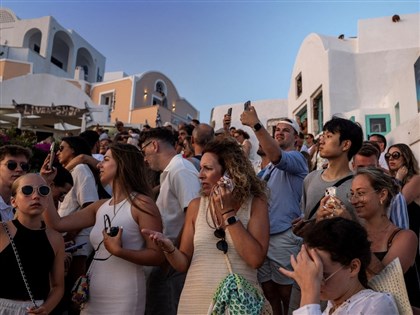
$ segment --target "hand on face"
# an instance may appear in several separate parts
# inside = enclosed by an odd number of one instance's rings
[[[301,249],[296,258],[291,254],[291,264],[293,268],[292,272],[281,267],[279,271],[285,275],[295,280],[299,285],[302,291],[306,291],[310,290],[319,293],[320,289],[321,282],[323,274],[323,265],[321,260],[315,249],[310,249],[303,245],[302,245]]]
[[[222,214],[229,210],[234,208],[234,200],[232,195],[231,184],[228,182],[222,177],[221,177],[217,184],[213,186],[212,191],[211,197],[216,210],[218,213]]]

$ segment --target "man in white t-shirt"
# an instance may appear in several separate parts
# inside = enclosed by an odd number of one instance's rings
[[[152,170],[161,172],[160,179],[160,186],[159,195],[156,202],[161,214],[163,223],[163,233],[177,245],[179,242],[179,237],[185,218],[185,211],[192,200],[199,196],[200,184],[198,177],[198,172],[192,163],[177,153],[174,146],[176,140],[172,132],[166,128],[152,128],[151,130],[143,133],[141,140],[141,150],[144,156],[146,162]],[[176,315],[179,299],[185,279],[186,274],[177,272],[168,266],[163,267],[153,267],[148,279],[146,309],[146,314],[161,315]]]
[[[385,168],[383,169],[389,170],[388,165],[385,159],[385,150],[387,146],[387,142],[386,137],[380,134],[372,134],[370,135],[369,136],[369,140],[370,142],[374,142],[378,144],[380,148],[381,152],[379,159],[379,163],[380,167]]]

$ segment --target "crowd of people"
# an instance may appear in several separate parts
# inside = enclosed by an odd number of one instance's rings
[[[232,126],[230,114],[224,115],[222,128],[215,131],[212,126],[195,120],[175,126],[169,123],[153,128],[145,125],[143,129],[125,128],[123,121],[116,121],[116,133],[112,135],[99,127],[80,133],[37,143],[37,148],[45,153],[43,162],[32,169],[33,149],[4,142],[0,149],[0,263],[4,271],[4,280],[0,286],[0,314],[145,314],[149,315],[202,314],[236,314],[237,305],[247,314],[299,315],[304,314],[398,314],[402,303],[390,292],[376,292],[368,284],[398,257],[400,262],[406,290],[413,314],[420,314],[420,249],[418,240],[420,231],[420,180],[419,165],[409,146],[402,143],[388,145],[382,134],[364,135],[359,124],[336,116],[325,123],[319,136],[307,133],[307,127],[288,117],[281,117],[273,130],[266,129],[261,123],[254,107],[250,105],[240,116],[241,126]],[[83,274],[89,278],[89,298],[82,304],[72,301],[72,286]],[[257,149],[242,126],[249,126],[258,141]]]

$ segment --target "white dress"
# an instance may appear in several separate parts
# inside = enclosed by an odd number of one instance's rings
[[[216,243],[220,240],[214,236],[214,229],[209,226],[206,221],[206,211],[208,203],[208,197],[201,197],[200,206],[195,225],[194,244],[194,251],[178,307],[178,315],[190,314],[193,315],[202,315],[207,314],[209,308],[214,294],[219,284],[229,273],[223,252],[216,248]],[[250,267],[238,254],[233,243],[228,228],[226,231],[226,240],[228,244],[228,254],[232,267],[234,273],[238,273],[242,275],[256,287],[260,289],[257,278],[257,270]],[[252,199],[250,199],[237,211],[237,216],[245,227],[247,226],[250,216],[251,203]]]
[[[90,272],[90,295],[89,299],[81,313],[82,315],[90,314],[94,315],[105,314],[122,314],[126,315],[133,314],[144,314],[145,306],[146,284],[143,266],[135,264],[112,255],[107,251],[103,244],[101,244],[95,255],[95,259],[107,259],[105,260],[94,260]],[[90,235],[90,239],[94,249],[97,249],[103,238],[102,232],[104,228],[104,215],[108,214],[112,226],[123,226],[122,243],[124,248],[135,250],[139,250],[144,248],[144,240],[140,232],[138,224],[133,218],[131,212],[131,205],[127,199],[114,206],[109,204],[109,201],[105,202],[97,211],[95,227],[93,227]],[[116,214],[114,218],[114,208]]]

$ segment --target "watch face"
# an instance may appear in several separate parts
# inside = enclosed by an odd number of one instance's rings
[[[235,223],[237,220],[238,219],[234,216],[229,218],[228,217],[227,222],[229,225]]]
[[[259,123],[258,123],[254,125],[253,129],[256,131],[260,130],[262,127],[263,126]]]

